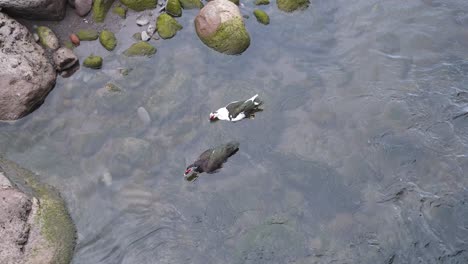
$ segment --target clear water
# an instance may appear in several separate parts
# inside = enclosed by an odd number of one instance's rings
[[[56,186],[64,195],[78,230],[78,243],[73,263],[431,263],[468,263],[468,193],[467,189],[468,159],[468,101],[468,2],[452,0],[387,1],[383,0],[314,1],[307,11],[288,14],[278,11],[274,3],[262,8],[270,14],[272,24],[265,26],[257,23],[251,13],[254,7],[249,1],[241,11],[251,16],[246,22],[252,41],[250,48],[240,56],[228,56],[216,53],[203,45],[194,32],[193,21],[196,11],[185,11],[180,21],[184,27],[174,39],[153,41],[159,52],[149,59],[126,59],[116,55],[132,43],[131,36],[137,29],[131,16],[118,34],[119,44],[116,53],[107,52],[96,43],[83,43],[76,51],[81,57],[93,52],[104,56],[105,66],[101,71],[82,69],[69,79],[60,79],[42,107],[31,115],[13,124],[0,124],[0,147],[7,157],[38,173],[42,180]],[[203,175],[194,183],[185,182],[182,175],[186,166],[207,148],[230,141],[240,141],[240,150],[217,174]],[[265,110],[253,119],[233,124],[225,122],[209,123],[208,113],[233,100],[248,98],[256,93],[265,101]],[[110,81],[123,89],[120,93],[106,92],[103,87]],[[140,106],[150,114],[150,123],[139,118]],[[118,68],[133,68],[127,76],[120,75]]]

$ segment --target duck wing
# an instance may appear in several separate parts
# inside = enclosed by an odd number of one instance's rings
[[[216,172],[216,170],[220,169],[225,162],[226,162],[228,158],[235,154],[239,149],[239,143],[237,142],[230,142],[228,143],[214,148],[206,165],[206,170],[204,170],[208,173],[212,173]]]
[[[247,117],[250,113],[252,113],[256,112],[259,106],[263,103],[258,96],[259,95],[256,95],[251,98],[243,102],[237,102],[235,106],[231,107],[232,111],[228,109],[230,114],[233,119],[237,117],[240,113],[244,113]]]

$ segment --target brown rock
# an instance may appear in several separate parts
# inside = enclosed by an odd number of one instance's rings
[[[77,35],[75,34],[71,34],[69,38],[70,38],[70,40],[75,46],[79,46],[80,45],[80,41]]]

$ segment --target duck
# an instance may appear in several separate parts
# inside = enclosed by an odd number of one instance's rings
[[[188,181],[193,181],[199,176],[197,175],[205,172],[209,174],[217,172],[228,159],[230,157],[234,155],[239,149],[239,142],[232,141],[225,144],[219,145],[215,147],[209,149],[200,154],[196,161],[188,166],[187,167],[184,174],[184,178]]]
[[[259,108],[263,103],[258,96],[258,93],[252,97],[244,101],[234,101],[223,107],[211,113],[209,119],[212,122],[219,120],[223,120],[232,122],[236,122],[241,120],[245,118],[253,118],[256,112],[264,110]]]

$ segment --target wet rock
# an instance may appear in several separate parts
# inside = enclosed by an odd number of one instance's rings
[[[136,41],[141,41],[142,39],[141,34],[142,33],[139,32],[135,33],[132,35],[133,39],[138,40]]]
[[[37,35],[38,33],[40,43],[45,47],[51,49],[55,50],[59,48],[59,43],[58,39],[51,29],[48,29],[50,28],[43,26],[41,26],[37,28]]]
[[[93,41],[99,38],[99,34],[96,30],[92,29],[81,29],[83,30],[79,30],[76,34],[78,36],[79,40],[84,41]]]
[[[54,53],[53,58],[55,65],[55,66],[58,71],[62,71],[67,69],[71,67],[75,64],[76,64],[78,60],[76,56],[73,52],[73,51],[67,48],[63,47],[61,48],[60,48]]]
[[[9,0],[0,0],[0,9],[16,17],[22,17],[28,19],[53,20],[61,20],[65,16],[66,4],[66,0],[15,0],[13,1]]]
[[[132,45],[132,46],[125,51],[124,50],[124,55],[131,57],[134,56],[150,56],[156,53],[157,49],[153,46],[144,41],[142,41]]]
[[[36,43],[27,28],[5,14],[0,13],[0,31],[0,103],[0,120],[13,120],[18,119],[28,114],[40,106],[49,92],[55,86],[56,73],[52,66],[49,62],[45,55],[44,49]]]
[[[63,78],[67,78],[71,76],[80,69],[80,65],[79,63],[75,63],[75,64],[71,66],[71,67],[67,69],[62,71],[60,74]]]
[[[270,21],[268,14],[262,10],[257,9],[253,12],[258,22],[265,25],[268,25]]]
[[[141,38],[143,41],[147,41],[150,40],[151,37],[148,35],[146,31],[142,31],[141,34]]]
[[[182,14],[182,9],[179,0],[167,0],[166,8],[166,12],[172,16],[175,17],[180,17]]]
[[[100,34],[99,39],[103,47],[110,51],[114,50],[117,44],[117,41],[115,36],[112,32],[107,30],[103,30]]]
[[[230,1],[236,5],[239,5],[240,3],[240,1],[238,0],[228,0]]]
[[[63,45],[63,46],[72,50],[76,47],[75,46],[71,41],[68,40],[64,42]]]
[[[97,22],[103,22],[114,0],[94,0],[92,8],[93,12],[93,19]]]
[[[150,24],[147,29],[146,32],[147,32],[149,36],[151,36],[155,33],[156,29],[156,28],[154,24]]]
[[[103,60],[102,57],[98,56],[90,55],[83,61],[83,66],[88,67],[86,68],[99,69],[102,67]]]
[[[118,15],[125,20],[126,16],[127,9],[120,6],[118,6],[113,9],[113,13],[114,13]]]
[[[182,26],[172,17],[167,14],[163,13],[165,14],[161,14],[157,19],[157,22],[156,26],[158,33],[159,34],[161,38],[166,39],[171,38],[176,35],[177,31],[181,30]]]
[[[270,1],[268,0],[256,0],[255,3],[255,5],[266,5],[270,4]]]
[[[139,26],[144,26],[148,24],[149,24],[149,19],[148,19],[144,17],[139,17],[138,19],[137,17],[136,24]]]
[[[277,0],[277,5],[280,10],[282,10],[286,12],[292,12],[296,10],[300,10],[305,9],[309,6],[310,1],[308,0]]]
[[[68,264],[71,260],[75,243],[75,229],[64,202],[57,191],[50,186],[39,183],[31,172],[21,168],[17,165],[0,157],[0,183],[3,183],[0,187],[0,236],[2,240],[0,244],[0,263],[11,264],[21,263],[62,264]],[[27,185],[20,188],[10,182],[8,176],[16,183],[21,182]],[[27,189],[27,193],[22,191]]]
[[[80,41],[79,37],[75,34],[71,34],[69,37],[72,44],[73,42],[73,45],[78,46],[80,45]]]
[[[33,33],[33,37],[35,42],[39,42],[40,39],[38,34],[37,33]]]
[[[234,4],[226,0],[215,0],[210,2],[204,7],[200,11],[195,20],[195,26],[197,34],[203,43],[213,49],[219,52],[232,55],[241,53],[247,49],[250,44],[250,38],[244,24],[243,19],[237,6]]]
[[[92,7],[93,1],[94,0],[75,0],[75,12],[80,16],[86,16],[90,11]]]
[[[193,9],[197,8],[199,9],[203,7],[203,3],[199,0],[179,0],[180,3],[183,9]]]
[[[136,11],[142,11],[146,9],[152,9],[156,8],[157,4],[157,0],[121,0],[121,3],[128,7],[129,8]]]

